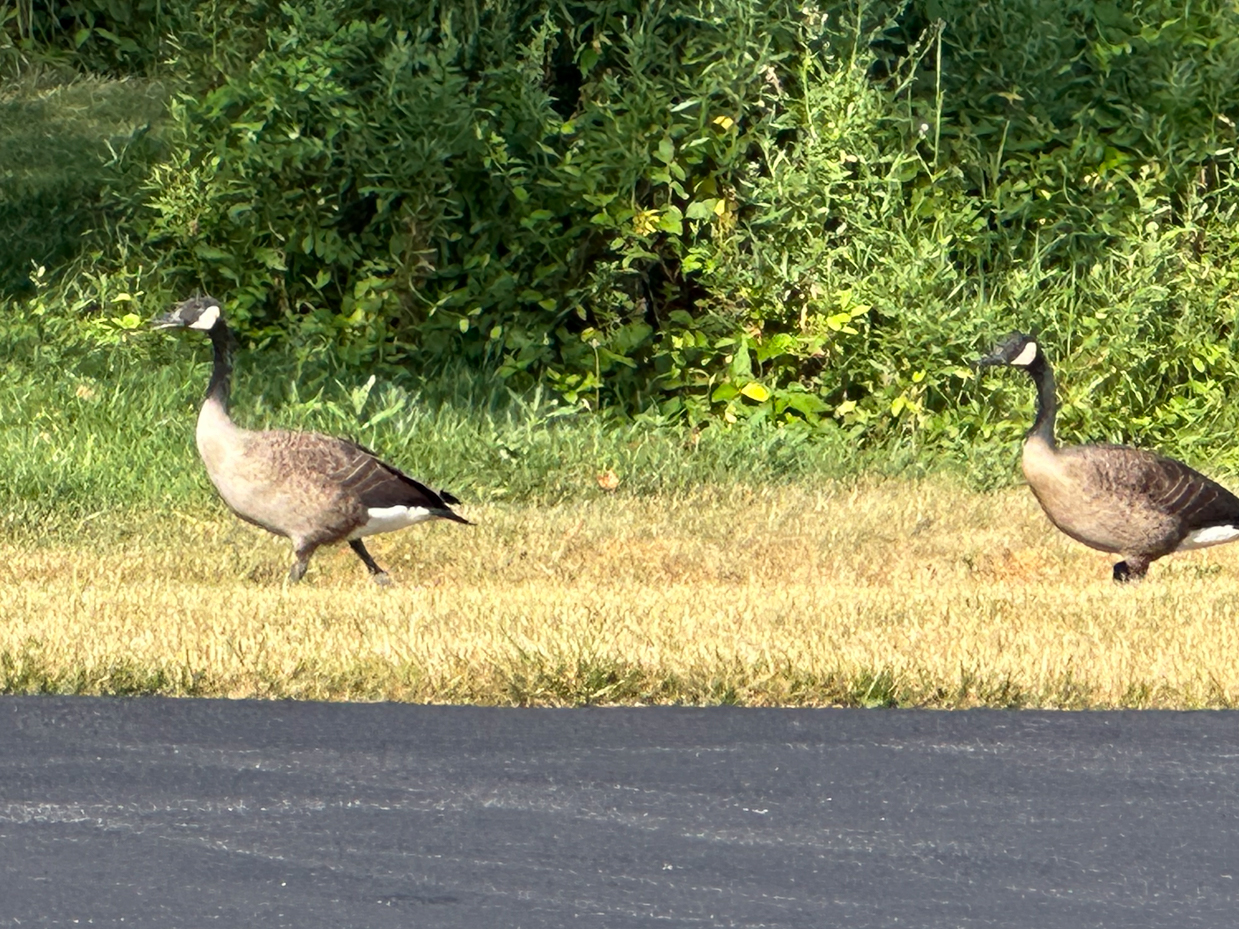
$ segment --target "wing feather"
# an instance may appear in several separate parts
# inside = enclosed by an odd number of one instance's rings
[[[1239,498],[1226,488],[1180,461],[1143,450],[1122,446],[1093,446],[1106,451],[1106,483],[1118,490],[1146,499],[1159,511],[1182,521],[1183,528],[1189,532],[1217,525],[1239,525]]]
[[[316,433],[283,432],[266,434],[274,439],[277,435],[282,453],[295,460],[298,468],[321,475],[332,485],[343,489],[354,496],[362,506],[368,509],[382,509],[397,506],[427,509],[437,516],[465,523],[470,522],[451,511],[450,505],[460,503],[452,494],[434,490],[380,459],[373,451],[353,441]]]

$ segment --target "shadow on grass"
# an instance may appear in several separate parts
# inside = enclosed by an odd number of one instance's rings
[[[71,262],[90,245],[90,233],[110,223],[126,192],[142,177],[161,147],[149,131],[165,110],[164,91],[160,85],[134,80],[110,81],[93,78],[54,78],[42,74],[10,83],[0,94],[0,203],[0,294],[18,294],[31,288],[30,273],[35,266],[59,267]]]

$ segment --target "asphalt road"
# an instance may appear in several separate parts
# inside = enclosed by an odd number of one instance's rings
[[[1,698],[0,703],[0,926],[233,927],[760,927],[1231,927],[1239,925],[1239,715],[1231,713],[1079,713],[706,709],[532,710],[143,699]]]

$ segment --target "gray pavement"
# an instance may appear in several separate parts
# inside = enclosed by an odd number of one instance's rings
[[[0,926],[193,927],[881,927],[1231,927],[1239,925],[1239,715],[1231,713],[1079,713],[709,709],[530,710],[273,702],[0,697]]]

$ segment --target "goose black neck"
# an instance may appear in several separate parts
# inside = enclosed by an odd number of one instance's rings
[[[1055,383],[1051,367],[1039,353],[1027,370],[1036,385],[1038,397],[1036,418],[1032,427],[1026,435],[1027,439],[1036,436],[1042,438],[1049,446],[1054,447],[1054,427],[1056,411]]]
[[[233,364],[232,354],[235,341],[229,328],[223,322],[219,322],[209,332],[213,348],[213,365],[211,377],[207,390],[206,400],[215,400],[227,409],[230,392],[230,384]]]

